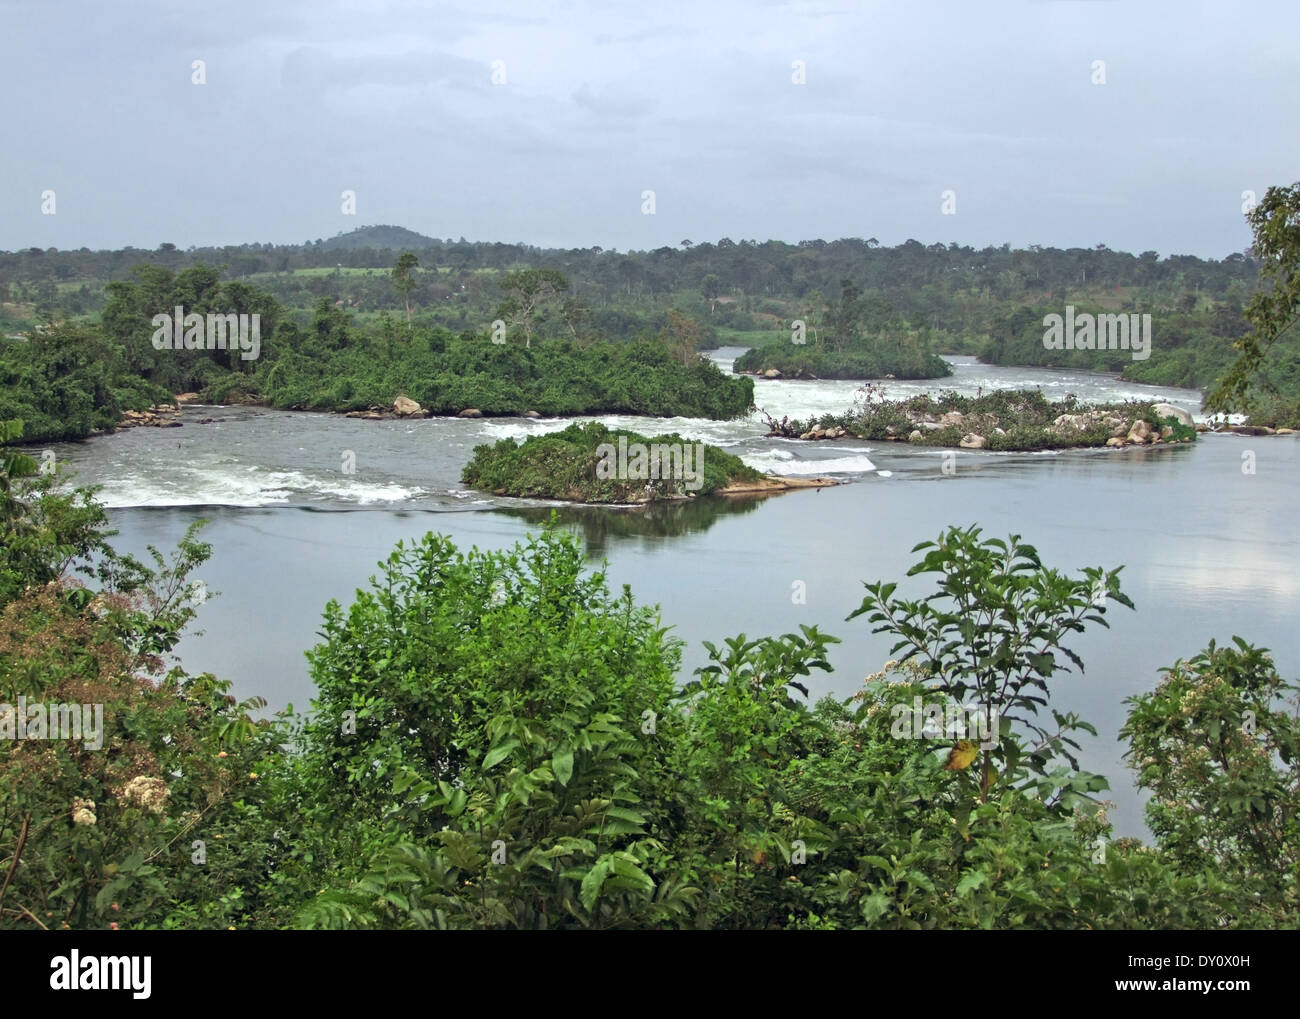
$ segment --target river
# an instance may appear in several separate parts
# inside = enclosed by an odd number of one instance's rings
[[[700,641],[789,632],[811,623],[842,639],[830,656],[835,672],[813,676],[812,695],[848,696],[889,657],[889,642],[863,620],[843,621],[861,603],[863,581],[899,580],[901,595],[929,593],[926,578],[905,579],[915,543],[934,538],[949,524],[978,524],[995,537],[1017,532],[1039,549],[1045,563],[1066,570],[1123,564],[1122,586],[1137,608],[1108,611],[1111,628],[1084,633],[1073,643],[1088,671],[1058,677],[1052,703],[1096,724],[1100,736],[1085,742],[1082,766],[1107,774],[1117,834],[1144,835],[1140,801],[1116,737],[1126,715],[1125,698],[1155,685],[1160,668],[1234,634],[1271,649],[1284,678],[1300,676],[1300,537],[1293,514],[1300,499],[1300,446],[1293,437],[1202,436],[1194,445],[1034,454],[958,452],[955,472],[945,474],[941,450],[857,441],[805,442],[766,438],[761,417],[735,422],[609,417],[600,420],[651,435],[674,431],[723,447],[758,468],[788,475],[831,474],[846,484],[736,503],[713,500],[641,510],[564,507],[560,518],[584,538],[594,565],[605,558],[612,585],[630,584],[639,602],[660,604],[663,620],[686,643],[684,674],[707,661]],[[313,689],[303,652],[317,641],[322,608],[330,597],[348,603],[399,539],[415,540],[431,529],[448,534],[462,547],[503,548],[521,539],[551,512],[548,504],[490,497],[463,488],[458,477],[475,444],[565,427],[572,419],[445,419],[362,421],[333,415],[188,405],[182,429],[137,428],[89,441],[52,446],[79,484],[99,484],[121,549],[141,554],[148,543],[167,551],[196,518],[210,521],[201,538],[213,544],[213,557],[196,575],[215,596],[200,607],[196,627],[176,649],[187,670],[231,678],[239,696],[262,694],[273,708],[308,705]],[[1139,397],[1166,400],[1199,414],[1199,392],[1132,384],[1101,374],[984,365],[955,356],[956,376],[934,382],[885,382],[890,398],[943,389],[1040,388],[1054,399],[1072,392],[1085,402]],[[859,385],[852,382],[757,380],[755,403],[779,419],[847,409]],[[726,369],[741,350],[726,347],[712,355]],[[806,604],[791,599],[796,580],[806,584]],[[1255,454],[1255,472],[1242,472],[1245,451]]]

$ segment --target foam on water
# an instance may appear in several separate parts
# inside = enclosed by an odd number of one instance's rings
[[[865,456],[838,457],[823,459],[782,459],[772,456],[770,452],[741,456],[741,458],[747,465],[764,472],[795,476],[815,476],[825,474],[861,474],[873,472],[876,468],[873,462]]]
[[[144,475],[129,471],[117,477],[105,480],[99,498],[108,508],[191,506],[257,507],[287,504],[297,499],[323,499],[363,506],[406,501],[423,494],[420,488],[342,477],[315,477],[299,471],[268,470],[257,466],[179,465],[169,472]]]

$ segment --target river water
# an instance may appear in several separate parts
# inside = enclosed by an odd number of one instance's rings
[[[700,641],[797,631],[798,623],[814,624],[842,639],[830,656],[835,672],[813,676],[812,695],[849,695],[889,657],[889,642],[862,620],[844,621],[863,599],[862,582],[897,579],[901,596],[930,593],[927,578],[905,578],[915,543],[935,538],[947,525],[979,524],[990,536],[1017,533],[1037,547],[1045,563],[1066,570],[1123,564],[1122,585],[1137,611],[1115,606],[1107,615],[1112,627],[1079,635],[1074,644],[1087,669],[1057,678],[1052,705],[1078,712],[1100,732],[1086,742],[1082,765],[1108,775],[1117,834],[1144,834],[1140,803],[1116,737],[1127,713],[1124,698],[1155,686],[1160,668],[1234,634],[1271,649],[1285,678],[1300,677],[1300,535],[1293,515],[1300,500],[1300,444],[1292,437],[1201,436],[1195,445],[1035,454],[957,453],[956,471],[945,475],[941,451],[849,440],[818,443],[765,438],[761,416],[734,422],[608,416],[602,422],[652,435],[672,431],[723,447],[758,468],[788,475],[830,474],[846,484],[742,502],[715,500],[637,510],[564,506],[560,519],[583,537],[594,565],[606,559],[611,585],[630,584],[639,602],[660,605],[663,620],[686,642],[684,674],[707,661]],[[177,652],[187,669],[231,678],[240,697],[261,693],[273,707],[308,707],[313,689],[303,652],[317,641],[322,608],[330,597],[347,604],[399,539],[415,540],[431,529],[448,534],[462,547],[501,548],[518,541],[550,515],[552,504],[492,497],[464,489],[458,478],[475,445],[565,427],[572,419],[362,421],[334,415],[188,406],[183,429],[139,429],[53,448],[80,484],[99,484],[121,549],[141,554],[148,543],[167,551],[197,518],[214,556],[196,575],[212,593]],[[1109,376],[1057,370],[988,366],[957,356],[955,377],[932,383],[886,382],[890,398],[925,391],[1039,387],[1053,399],[1071,393],[1086,401],[1153,397],[1183,406],[1199,416],[1199,392],[1126,383]],[[778,419],[847,409],[859,385],[851,382],[757,380],[755,402]],[[726,347],[712,355],[726,369],[740,350]],[[806,587],[806,604],[791,597],[798,580]],[[1246,452],[1254,454],[1254,473],[1243,472]]]

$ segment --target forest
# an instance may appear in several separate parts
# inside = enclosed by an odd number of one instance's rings
[[[941,354],[972,354],[994,364],[1047,365],[1117,372],[1134,381],[1209,389],[1233,361],[1265,265],[1255,248],[1219,260],[1095,249],[973,248],[913,241],[885,248],[873,239],[690,242],[651,251],[562,250],[424,237],[398,227],[365,227],[336,237],[297,245],[248,244],[235,247],[98,252],[30,249],[0,254],[0,395],[51,370],[17,347],[34,330],[83,329],[59,334],[61,346],[83,345],[124,401],[137,409],[164,388],[202,391],[208,399],[254,398],[274,405],[342,409],[391,404],[399,388],[419,387],[418,403],[442,413],[488,403],[483,412],[592,413],[620,409],[631,413],[733,416],[748,408],[742,391],[713,378],[714,399],[693,391],[680,401],[650,392],[627,392],[630,375],[614,367],[608,379],[577,350],[596,347],[602,362],[627,343],[656,344],[685,365],[696,352],[725,344],[753,347],[736,368],[821,378],[941,378],[949,372]],[[240,366],[216,357],[162,369],[137,338],[151,314],[184,302],[198,310],[261,313],[266,350],[262,364]],[[1047,349],[1043,321],[1069,304],[1083,313],[1148,313],[1154,319],[1150,357],[1136,361],[1124,351]],[[1255,373],[1257,391],[1249,409],[1260,424],[1295,425],[1300,394],[1300,341],[1286,333]],[[497,363],[456,343],[489,342],[499,321],[510,345],[569,340],[558,354],[564,369]],[[571,368],[596,388],[567,397],[560,381]],[[6,414],[35,422],[33,410],[12,402]]]

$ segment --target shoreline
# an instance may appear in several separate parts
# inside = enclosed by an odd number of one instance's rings
[[[197,393],[175,394],[172,404],[156,404],[143,411],[127,410],[111,429],[93,429],[85,436],[11,443],[14,448],[39,448],[60,442],[84,442],[140,427],[177,428],[187,424],[211,424],[212,418],[182,421],[187,405],[225,410],[247,408],[288,413],[313,413],[371,421],[391,421],[421,419],[465,420],[490,419],[548,420],[593,417],[612,412],[595,412],[572,415],[544,415],[534,411],[510,414],[487,414],[475,408],[466,408],[454,414],[439,414],[428,411],[411,401],[417,409],[403,413],[393,409],[371,409],[349,411],[301,408],[277,408],[259,400],[224,404],[201,404]],[[792,433],[769,429],[765,436],[810,441],[836,441],[840,439],[909,443],[909,436],[900,434],[875,437],[858,435],[842,427],[814,427],[804,433]],[[1300,430],[1242,423],[1213,428],[1202,422],[1195,422],[1195,431],[1200,434],[1233,434],[1257,437],[1298,434]],[[1117,448],[1111,444],[1073,445],[1063,448],[1086,449]],[[950,446],[922,442],[926,448],[973,448],[959,443]],[[797,478],[781,490],[813,486],[802,484]],[[655,420],[669,420],[646,415],[625,415]],[[1161,444],[1158,437],[1151,445]],[[1030,447],[1022,452],[1034,452]]]

